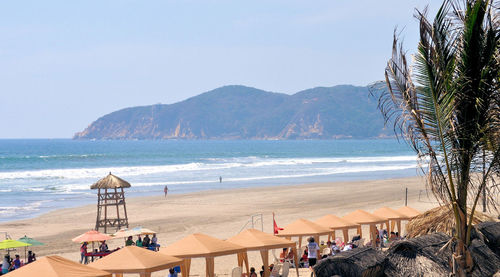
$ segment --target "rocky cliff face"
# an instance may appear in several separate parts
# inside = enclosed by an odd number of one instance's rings
[[[169,105],[156,105],[128,108],[111,113],[98,119],[81,132],[75,134],[74,139],[315,139],[383,137],[391,133],[384,129],[382,117],[376,107],[377,103],[367,95],[369,90],[365,87],[343,86],[310,89],[290,95],[269,92],[242,86],[226,86],[204,93],[181,102]]]

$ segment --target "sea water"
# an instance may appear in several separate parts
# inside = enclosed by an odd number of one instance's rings
[[[43,139],[15,140],[0,140],[0,221],[20,219],[34,216],[51,210],[96,202],[96,190],[89,190],[91,185],[111,172],[131,183],[132,187],[126,190],[126,196],[163,195],[163,186],[168,185],[169,193],[184,193],[204,190],[283,185],[346,180],[362,180],[413,176],[417,174],[417,157],[405,143],[390,139],[370,140],[312,140],[290,141],[181,141],[175,140],[153,141],[78,141],[67,139]]]

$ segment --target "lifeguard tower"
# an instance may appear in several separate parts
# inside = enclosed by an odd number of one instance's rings
[[[104,233],[108,233],[108,228],[117,231],[122,228],[129,228],[125,200],[124,188],[128,188],[131,187],[130,183],[110,173],[105,177],[94,184],[89,188],[94,189],[98,189],[97,216],[95,230],[103,229]]]

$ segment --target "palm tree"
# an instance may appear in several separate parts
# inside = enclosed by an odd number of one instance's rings
[[[460,276],[468,276],[473,263],[468,250],[471,236],[472,218],[483,189],[491,208],[495,208],[498,203],[499,188],[495,181],[500,175],[500,67],[500,54],[499,8],[498,3],[481,0],[463,0],[463,2],[445,0],[431,23],[427,16],[427,9],[415,12],[420,28],[420,41],[411,66],[408,62],[407,56],[395,31],[392,57],[389,61],[385,73],[386,81],[374,85],[371,92],[379,95],[379,107],[387,122],[393,122],[396,135],[406,140],[417,153],[423,163],[421,168],[427,177],[427,184],[442,204],[449,204],[452,208],[456,226],[451,243],[452,249],[453,272]],[[472,212],[467,213],[467,206],[472,207]]]

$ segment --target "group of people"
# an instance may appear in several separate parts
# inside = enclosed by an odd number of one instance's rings
[[[3,261],[1,265],[1,275],[9,273],[9,272],[17,269],[26,264],[36,261],[36,254],[30,250],[28,253],[27,262],[25,263],[20,259],[20,255],[16,254],[14,259],[11,258],[9,254],[5,255]]]
[[[141,235],[138,235],[138,237],[136,241],[134,243],[132,235],[131,237],[130,235],[125,242],[126,247],[127,246],[134,245],[139,247],[143,247],[149,249],[149,250],[158,251],[160,246],[157,241],[158,241],[156,234],[153,234],[151,238],[146,234],[144,238],[142,240]]]
[[[81,258],[80,263],[82,263],[86,264],[89,262],[88,257],[91,256],[93,262],[94,258],[94,257],[98,257],[103,258],[101,257],[105,256],[110,253],[120,249],[121,248],[118,248],[114,250],[109,250],[108,246],[106,242],[107,241],[101,241],[101,244],[100,244],[98,249],[93,249],[89,256],[88,247],[88,242],[85,242],[81,244],[80,250]]]
[[[376,236],[376,246],[379,247],[384,247],[388,245],[390,243],[394,241],[401,240],[402,238],[399,234],[398,232],[393,232],[392,230],[389,234],[386,229],[376,229],[375,238]]]

